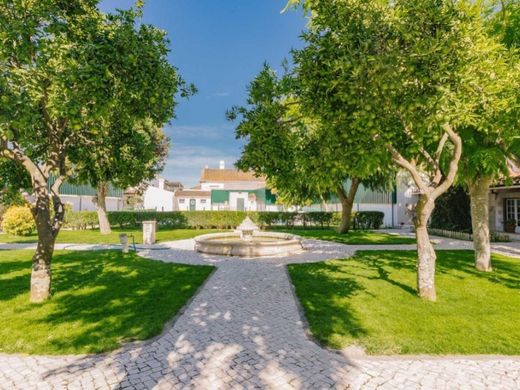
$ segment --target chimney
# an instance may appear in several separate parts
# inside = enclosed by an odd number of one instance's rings
[[[219,169],[223,170],[224,168],[225,170],[225,162],[224,160],[220,160]]]
[[[160,178],[158,180],[158,188],[160,189],[164,189],[165,180],[166,179]]]

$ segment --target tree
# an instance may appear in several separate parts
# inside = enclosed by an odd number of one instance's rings
[[[114,53],[124,61],[113,66],[111,72],[118,77],[118,82],[114,87],[113,109],[110,115],[106,117],[102,124],[105,137],[76,159],[82,166],[78,180],[90,183],[96,188],[95,201],[101,234],[109,234],[111,230],[106,211],[106,197],[110,183],[120,188],[136,186],[155,177],[158,172],[162,171],[168,152],[168,141],[162,130],[158,127],[172,118],[174,103],[173,96],[177,89],[172,81],[181,89],[181,97],[187,97],[196,91],[194,86],[185,84],[179,79],[172,79],[171,66],[165,58],[167,51],[163,33],[155,29],[149,28],[134,29],[135,11],[131,11],[120,14],[111,34]],[[124,77],[129,73],[133,77]]]
[[[243,170],[251,170],[260,175],[265,175],[270,186],[276,189],[279,198],[287,205],[307,204],[330,198],[331,194],[336,193],[342,205],[342,218],[338,232],[345,233],[349,230],[354,199],[360,184],[373,188],[384,189],[392,184],[392,176],[390,172],[386,175],[378,174],[381,170],[376,169],[369,171],[361,158],[357,159],[349,152],[348,144],[316,117],[311,117],[302,112],[299,102],[297,80],[289,74],[280,77],[266,64],[263,69],[251,83],[248,90],[249,94],[246,107],[235,107],[228,114],[229,119],[242,118],[236,129],[237,138],[242,138],[247,140],[237,166]]]
[[[500,99],[493,99],[492,109],[483,110],[478,106],[476,114],[481,122],[481,128],[485,128],[486,132],[476,132],[470,129],[464,133],[465,145],[465,151],[462,158],[460,174],[462,180],[467,186],[471,201],[471,214],[473,237],[475,253],[475,267],[482,271],[492,271],[490,240],[489,217],[489,196],[491,183],[499,177],[508,177],[508,163],[520,156],[520,141],[518,135],[518,94],[520,76],[516,49],[520,43],[520,35],[516,29],[520,22],[520,3],[513,1],[507,3],[502,1],[500,5],[493,4],[493,10],[486,21],[488,28],[492,35],[500,39],[510,50],[503,48],[492,51],[486,59],[493,68],[496,75],[497,83],[501,82],[500,91]]]
[[[148,117],[156,127],[162,127],[164,119],[173,115],[175,94],[183,84],[175,68],[167,64],[168,43],[164,32],[148,25],[137,23],[141,9],[132,9],[112,15],[105,15],[99,11],[95,0],[76,0],[65,2],[40,0],[36,2],[4,2],[0,4],[0,72],[0,155],[22,166],[31,178],[34,201],[31,206],[38,232],[38,244],[33,260],[31,280],[31,300],[37,302],[49,298],[51,285],[51,264],[55,241],[63,222],[64,210],[58,191],[64,180],[80,176],[82,164],[79,158],[103,143],[108,136],[106,122],[118,108],[122,93],[134,108],[136,117]],[[143,73],[156,73],[168,93],[158,94],[155,89],[143,88]],[[149,45],[135,45],[135,36],[145,36]],[[139,62],[140,55],[152,59],[143,64]],[[51,186],[49,180],[52,174],[57,178]],[[127,131],[130,127],[120,126]]]
[[[306,109],[325,119],[328,125],[340,124],[346,138],[364,141],[363,146],[382,166],[386,159],[391,160],[396,166],[409,172],[420,192],[416,210],[415,226],[418,252],[417,285],[419,296],[428,300],[436,300],[435,279],[435,252],[428,236],[427,225],[437,198],[449,189],[455,180],[462,152],[463,141],[460,130],[470,128],[477,133],[487,131],[477,119],[477,112],[490,109],[502,93],[491,62],[484,59],[500,50],[496,42],[486,35],[479,5],[466,1],[428,0],[368,1],[346,0],[307,0],[304,4],[311,13],[310,30],[303,35],[307,45],[295,53],[298,76],[304,86],[302,103]],[[380,150],[386,150],[386,157],[379,157]],[[350,120],[351,126],[343,125]]]
[[[118,188],[126,188],[139,185],[143,182],[153,179],[163,168],[168,152],[169,141],[161,129],[156,127],[151,120],[136,122],[131,128],[125,130],[121,129],[115,124],[107,130],[108,136],[92,150],[86,152],[84,158],[77,158],[85,165],[80,169],[79,181],[88,182],[96,188],[96,194],[94,198],[99,221],[100,231],[103,235],[111,232],[106,210],[106,199],[109,189],[109,183]]]

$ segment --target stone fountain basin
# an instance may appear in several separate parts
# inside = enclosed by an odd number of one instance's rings
[[[271,232],[261,232],[255,231],[251,240],[242,240],[239,233],[219,233],[202,235],[195,238],[195,250],[202,253],[217,255],[249,257],[284,256],[300,252],[303,250],[301,237],[291,234]]]

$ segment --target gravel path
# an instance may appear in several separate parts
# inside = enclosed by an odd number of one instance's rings
[[[160,245],[162,250],[141,250],[140,255],[165,261],[192,264],[214,264],[217,269],[178,319],[156,339],[148,342],[130,344],[111,354],[90,356],[64,356],[60,357],[0,355],[0,389],[60,388],[77,389],[115,388],[144,389],[194,388],[199,389],[299,388],[320,389],[324,388],[399,389],[520,389],[520,357],[446,357],[438,358],[429,356],[379,357],[368,357],[353,353],[338,353],[321,348],[309,338],[285,268],[285,264],[322,261],[326,259],[350,257],[358,249],[414,249],[414,245],[368,246],[350,246],[315,240],[305,240],[306,252],[286,258],[252,259],[242,260],[225,257],[200,255],[192,250],[193,240],[184,240]],[[436,248],[465,249],[467,243],[451,241],[440,241]]]

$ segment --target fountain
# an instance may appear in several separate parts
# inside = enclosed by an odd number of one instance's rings
[[[247,257],[286,256],[292,254],[301,252],[303,250],[300,237],[291,234],[270,232],[262,232],[253,222],[249,217],[247,217],[237,228],[233,233],[219,233],[202,235],[195,238],[195,250],[202,253],[220,255]]]

